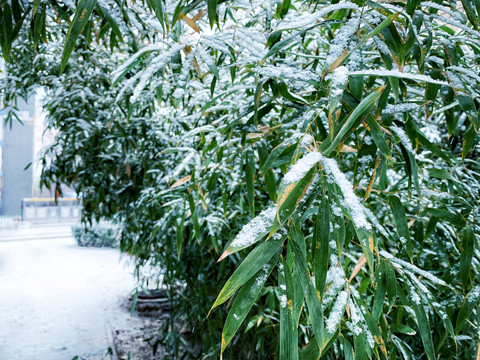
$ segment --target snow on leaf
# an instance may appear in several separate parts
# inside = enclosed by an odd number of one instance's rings
[[[449,286],[441,279],[426,271],[421,269],[414,265],[402,260],[395,257],[391,254],[384,250],[380,250],[380,255],[403,268],[407,269],[429,280],[433,283],[443,286]]]
[[[326,322],[326,331],[331,334],[335,332],[339,325],[343,317],[344,312],[347,304],[348,298],[348,293],[344,289],[338,296],[333,306],[328,318]]]
[[[413,154],[414,153],[411,141],[410,140],[403,129],[397,126],[393,125],[394,126],[390,126],[390,129],[399,137],[402,144],[408,152],[412,153]]]
[[[316,152],[309,152],[300,159],[297,163],[293,165],[290,169],[285,175],[282,181],[285,185],[295,183],[302,179],[305,175],[314,165],[320,161],[324,157],[320,153]]]
[[[449,86],[448,82],[433,79],[429,76],[421,74],[415,74],[403,72],[396,70],[375,70],[371,69],[369,70],[365,70],[353,71],[349,73],[350,76],[361,75],[369,76],[390,77],[402,78],[416,81],[432,83],[433,84],[444,85]]]
[[[355,194],[353,190],[353,186],[348,180],[343,172],[341,172],[336,161],[333,159],[323,157],[322,161],[325,171],[333,178],[335,182],[340,188],[346,205],[350,211],[352,220],[358,228],[364,228],[370,231],[371,225],[367,219],[364,206],[361,204],[359,198]]]
[[[276,213],[276,206],[272,206],[263,211],[248,223],[244,225],[233,241],[219,260],[220,261],[225,257],[233,253],[252,245],[257,242],[270,231],[274,221]]]

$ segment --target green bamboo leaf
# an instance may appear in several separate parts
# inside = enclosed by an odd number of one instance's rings
[[[314,247],[315,255],[314,266],[315,284],[317,291],[323,296],[325,288],[326,279],[328,267],[330,247],[329,248],[330,236],[330,207],[328,199],[324,196],[318,212],[317,219],[314,228],[314,239],[315,249]]]
[[[414,12],[418,6],[421,0],[407,0],[406,11],[409,15],[413,15]]]
[[[306,261],[306,256],[301,249],[301,245],[296,243],[294,239],[293,241],[289,241],[288,245],[291,246],[294,261],[294,265],[298,270],[299,277],[298,281],[301,282],[307,306],[308,312],[315,336],[316,336],[317,347],[321,352],[323,349],[325,340],[324,333],[324,322],[323,309],[320,300],[320,296],[317,292],[309,273]],[[290,238],[295,239],[295,235]]]
[[[467,319],[469,318],[478,301],[480,297],[480,286],[475,286],[467,295],[464,300],[462,305],[459,310],[457,317],[455,328],[455,333],[458,334],[463,328]]]
[[[466,222],[465,218],[461,215],[447,210],[434,208],[426,208],[425,211],[426,213],[430,214],[439,219],[446,220],[448,221],[454,225],[462,228],[465,227]]]
[[[392,162],[392,155],[389,147],[386,142],[382,131],[379,125],[375,119],[371,116],[367,116],[366,122],[369,128],[370,134],[375,144],[381,153],[388,161]]]
[[[219,259],[218,261],[222,260],[226,257],[234,253],[250,246],[259,241],[270,232],[276,215],[276,206],[272,206],[263,211],[248,223],[242,227],[241,231],[237,235]]]
[[[449,163],[453,165],[456,161],[456,160],[452,155],[452,154],[444,150],[442,150],[438,147],[430,142],[425,136],[422,132],[418,131],[417,132],[416,134],[418,142],[428,150],[432,152]]]
[[[355,360],[368,360],[369,358],[365,346],[365,341],[364,336],[362,333],[358,335],[354,334],[354,342],[355,356]]]
[[[32,16],[35,16],[37,12],[38,8],[41,3],[41,0],[35,0],[33,1]]]
[[[397,281],[395,273],[395,271],[390,263],[385,261],[386,275],[386,284],[387,296],[390,303],[391,305],[395,301],[397,293]]]
[[[74,48],[76,42],[80,34],[89,20],[90,17],[96,5],[97,0],[80,0],[76,9],[75,15],[73,20],[68,31],[65,42],[61,63],[61,71],[62,73]]]
[[[470,276],[470,272],[472,264],[473,255],[474,249],[474,243],[475,239],[474,234],[474,230],[470,227],[468,227],[463,230],[462,235],[462,249],[460,259],[459,273],[462,284],[464,289],[467,288]]]
[[[272,47],[265,56],[260,63],[261,66],[265,63],[266,59],[277,53],[288,45],[290,45],[293,41],[298,40],[300,40],[302,36],[311,30],[318,26],[321,26],[325,24],[325,22],[321,22],[321,23],[311,26],[289,37],[288,38],[278,42],[273,46]]]
[[[259,295],[267,279],[270,275],[278,260],[280,253],[272,257],[257,273],[244,284],[235,299],[229,312],[223,328],[222,335],[221,352],[222,354],[245,319]]]
[[[273,238],[260,244],[248,254],[225,284],[219,294],[210,311],[212,310],[226,301],[232,296],[237,289],[243,285],[271,259],[280,248],[285,240],[285,235],[278,238]]]
[[[399,198],[392,194],[389,198],[390,207],[391,207],[398,235],[399,235],[402,245],[405,249],[411,261],[413,261],[413,251],[412,244],[409,232],[408,225],[404,209],[402,204]]]
[[[200,235],[200,225],[198,219],[198,214],[197,214],[195,202],[192,194],[189,191],[188,196],[188,198],[191,215],[192,221],[194,226],[195,234],[197,237],[197,239]]]
[[[161,25],[164,31],[165,29],[165,22],[163,5],[162,0],[147,0],[148,3],[150,8],[154,10],[155,14]]]
[[[136,53],[130,61],[126,65],[123,65],[117,69],[112,73],[113,77],[113,86],[116,86],[127,73],[138,64],[143,61],[143,58],[147,56],[151,52],[160,50],[160,48],[156,46],[147,46],[142,49]]]
[[[350,342],[344,337],[342,337],[341,340],[343,347],[344,360],[355,360],[353,348]]]
[[[473,124],[470,124],[470,125],[467,130],[464,134],[462,148],[462,158],[464,161],[469,152],[478,141],[479,137],[477,132]]]
[[[246,178],[247,196],[247,200],[249,205],[251,216],[254,216],[255,212],[254,195],[255,187],[254,189],[255,166],[255,161],[254,154],[252,149],[247,149],[245,152],[245,174]]]
[[[474,28],[478,30],[478,18],[472,3],[471,4],[471,0],[461,0],[462,5],[465,11],[466,15],[468,19],[472,24]]]
[[[185,203],[184,207],[182,217],[177,225],[176,238],[177,258],[180,259],[180,254],[181,254],[184,237],[185,218],[186,212],[185,214],[186,205]],[[158,228],[159,227],[155,228],[157,230]]]
[[[120,30],[117,22],[112,16],[106,7],[100,3],[97,5],[104,17],[107,21],[111,28],[113,32],[123,44],[123,36]]]
[[[176,22],[179,20],[182,13],[186,13],[187,11],[185,10],[184,12],[185,7],[183,3],[185,2],[182,0],[180,1],[179,1],[174,10],[174,12],[172,16],[171,27],[173,28]]]
[[[207,0],[207,9],[210,26],[212,29],[217,19],[217,0]]]
[[[292,215],[300,201],[303,197],[311,184],[317,171],[316,169],[316,165],[323,156],[317,152],[310,152],[301,158],[296,164],[292,166],[288,173],[285,175],[280,184],[278,192],[277,215],[271,230],[270,234],[272,234],[278,230]]]
[[[387,292],[386,285],[387,266],[385,261],[381,261],[379,266],[377,267],[375,275],[375,283],[376,287],[375,291],[372,317],[378,322],[382,311],[386,293]]]
[[[284,141],[275,147],[272,151],[268,156],[264,164],[262,165],[261,170],[262,174],[265,175],[269,169],[271,169],[276,160],[282,155],[287,148],[292,146],[296,143],[296,139],[290,138],[289,138]]]
[[[331,217],[331,221],[333,228],[333,233],[335,241],[337,245],[338,255],[341,256],[345,239],[346,234],[346,230],[345,219],[342,212],[341,207],[340,199],[338,195],[337,189],[334,183],[327,182],[328,193],[330,194],[329,197],[331,200],[330,206],[332,210]]]
[[[427,356],[429,360],[436,360],[434,347],[431,333],[430,324],[426,314],[421,300],[418,294],[414,294],[417,296],[412,296],[411,303],[410,303],[415,313],[419,330],[424,347]],[[411,291],[416,291],[416,289],[412,289]]]
[[[330,145],[324,152],[325,155],[327,155],[335,149],[339,145],[341,141],[348,131],[352,130],[358,118],[368,112],[380,96],[386,86],[382,86],[382,87],[370,94],[360,102],[360,104],[356,107],[340,130],[339,131]]]
[[[320,359],[320,352],[319,347],[317,343],[316,338],[312,338],[308,343],[307,346],[306,346],[299,351],[299,359],[302,360],[316,360]]]
[[[298,331],[295,310],[293,305],[297,303],[298,299],[296,299],[295,282],[288,266],[282,261],[279,266],[279,284],[281,296],[280,299],[280,359],[291,359],[295,360],[298,359]]]
[[[441,169],[433,168],[428,168],[427,170],[430,177],[433,177],[438,179],[442,179],[456,181],[456,180],[449,171]]]

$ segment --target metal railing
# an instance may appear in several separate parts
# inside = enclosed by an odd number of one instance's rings
[[[56,202],[54,198],[24,198],[21,205],[22,221],[38,223],[49,222],[71,222],[80,219],[81,215],[81,201],[76,198],[59,198]]]

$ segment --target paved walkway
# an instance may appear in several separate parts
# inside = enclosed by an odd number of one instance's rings
[[[134,287],[134,280],[131,275],[132,265],[127,261],[121,260],[118,250],[109,249],[83,248],[76,246],[70,232],[70,226],[37,226],[30,228],[0,231],[0,359],[11,360],[71,360],[75,355],[88,359],[103,359],[106,351],[111,344],[111,327],[126,324],[130,321],[129,312],[119,306],[120,299],[128,294]]]

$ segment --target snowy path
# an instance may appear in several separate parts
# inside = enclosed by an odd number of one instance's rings
[[[112,323],[116,326],[130,322],[128,312],[119,306],[119,299],[125,296],[134,288],[134,280],[130,274],[132,267],[126,265],[126,260],[121,260],[118,250],[108,249],[82,248],[76,246],[67,226],[52,226],[0,231],[0,359],[9,360],[69,360],[76,355],[89,359],[102,359],[107,349],[111,345],[110,334]]]

